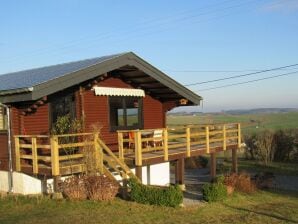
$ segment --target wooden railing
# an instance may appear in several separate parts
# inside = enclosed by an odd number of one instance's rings
[[[192,149],[199,149],[206,150],[206,153],[210,153],[214,148],[222,148],[222,150],[226,150],[228,146],[232,145],[240,148],[241,142],[241,128],[239,123],[233,123],[229,124],[203,125],[196,125],[180,126],[157,129],[118,131],[119,158],[123,160],[128,155],[134,154],[135,160],[135,164],[138,166],[142,166],[143,154],[152,151],[163,151],[164,161],[168,161],[170,153],[173,153],[175,149],[185,149],[186,157],[190,157]],[[161,133],[161,136],[155,135],[157,131]]]
[[[18,135],[14,136],[15,148],[16,167],[16,171],[22,171],[22,168],[32,166],[32,174],[41,174],[40,169],[47,169],[50,167],[52,176],[56,176],[60,175],[60,171],[62,167],[72,169],[72,168],[80,166],[80,169],[84,169],[83,153],[83,148],[87,146],[92,146],[96,145],[94,140],[99,134],[87,133],[78,133],[80,134],[56,135],[49,136],[47,135]],[[64,163],[63,165],[60,163]]]
[[[32,168],[31,173],[36,174],[45,174],[44,169],[51,169],[51,176],[59,176],[65,174],[61,171],[64,169],[69,169],[68,175],[69,174],[86,172],[88,162],[94,162],[94,165],[96,172],[115,178],[112,173],[117,173],[124,180],[134,176],[129,167],[115,155],[99,137],[99,133],[80,133],[76,134],[54,135],[51,136],[43,135],[20,135],[14,136],[15,140],[16,164],[16,171],[22,171],[27,167]],[[89,160],[85,158],[89,156]],[[90,156],[95,157],[90,159]]]

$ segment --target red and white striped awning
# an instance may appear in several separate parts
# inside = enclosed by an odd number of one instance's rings
[[[110,87],[94,87],[92,88],[95,92],[95,95],[102,96],[128,96],[141,97],[145,97],[145,93],[144,90],[140,89],[119,88]]]

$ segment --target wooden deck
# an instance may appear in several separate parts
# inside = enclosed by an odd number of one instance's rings
[[[118,131],[119,147],[119,158],[120,158],[130,165],[138,166],[154,164],[178,159],[207,154],[214,152],[216,152],[240,148],[241,142],[241,131],[240,124],[236,124],[201,125],[183,126],[160,129],[161,136],[155,136],[154,134],[156,130],[144,130],[122,131]]]
[[[130,170],[127,166],[133,167],[160,163],[189,157],[202,155],[226,150],[239,148],[241,144],[241,133],[240,124],[218,124],[216,125],[202,125],[171,127],[158,129],[142,130],[118,131],[118,140],[119,152],[113,152],[107,147],[99,137],[99,133],[83,133],[64,135],[47,136],[45,135],[22,135],[14,136],[15,140],[15,146],[16,170],[18,171],[36,175],[57,176],[75,173],[81,173],[86,171],[86,149],[94,151],[94,156],[97,169],[102,173],[106,172],[111,168],[122,174],[124,169],[125,173],[130,175]]]

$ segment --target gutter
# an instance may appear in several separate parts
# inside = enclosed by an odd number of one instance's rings
[[[33,87],[25,87],[27,88],[22,88],[7,90],[0,90],[0,96],[7,95],[18,94],[20,93],[31,92],[33,91]],[[3,106],[7,108],[6,106],[2,104]]]
[[[10,120],[11,122],[10,113],[10,107],[4,104],[0,103],[0,106],[2,106],[6,108],[7,114],[7,120],[8,138],[8,153],[9,159],[8,163],[9,167],[8,174],[9,192],[9,193],[13,193],[13,171],[12,156],[12,152],[11,135],[11,125]]]

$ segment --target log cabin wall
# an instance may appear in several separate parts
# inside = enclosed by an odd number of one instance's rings
[[[5,131],[1,131],[0,134],[0,170],[8,170],[8,148],[7,144],[8,141],[7,136],[7,132]]]
[[[97,123],[102,126],[101,135],[104,141],[114,149],[116,149],[117,143],[117,132],[110,132],[109,113],[108,96],[96,96],[92,90],[86,90],[82,93],[83,95],[83,108],[85,116],[85,123],[86,131],[91,131],[91,125]],[[159,101],[147,95],[143,100],[143,109],[144,129],[148,129],[159,128],[165,127],[165,115],[163,107],[163,104]],[[116,78],[109,78],[97,84],[100,86],[107,87],[132,88],[129,84],[125,83],[121,80]]]

